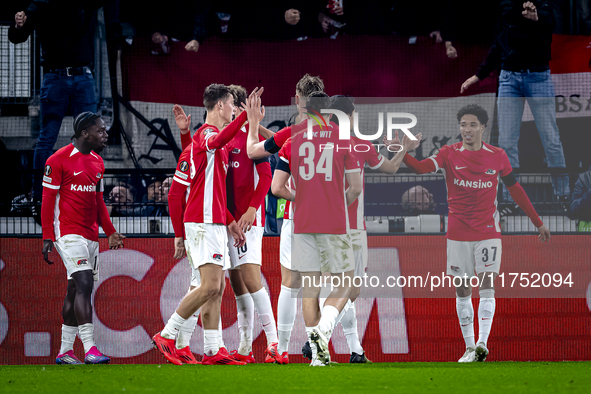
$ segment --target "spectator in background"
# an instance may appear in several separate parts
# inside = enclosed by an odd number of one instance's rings
[[[155,178],[148,184],[146,193],[142,199],[141,207],[139,207],[139,212],[136,208],[134,211],[136,215],[143,216],[162,216],[166,214],[166,205],[163,198],[163,192],[162,187],[163,181],[159,179]],[[166,200],[167,202],[167,195]]]
[[[15,16],[15,24],[8,29],[8,39],[15,44],[24,43],[35,30],[41,46],[41,64],[43,68],[43,79],[40,93],[41,99],[40,107],[42,124],[34,155],[34,169],[42,169],[53,151],[66,110],[70,106],[73,118],[83,112],[96,112],[97,104],[92,66],[94,57],[94,35],[97,9],[110,1],[69,2],[52,0],[33,0],[25,11],[19,11]],[[40,224],[39,207],[42,194],[40,177],[34,180],[33,195],[34,202],[33,215]]]
[[[166,205],[167,208],[168,206],[168,196],[169,190],[172,184],[173,178],[172,176],[168,176],[162,183],[161,189],[162,193],[162,200]]]
[[[429,214],[435,212],[436,204],[431,193],[427,189],[420,185],[412,187],[403,193],[401,200],[402,204],[402,215],[407,216],[414,216],[422,214]]]
[[[111,217],[118,217],[133,216],[135,212],[134,211],[135,189],[130,185],[120,180],[112,189],[108,196],[107,207]]]
[[[591,35],[591,0],[576,0],[576,13],[578,17],[578,34],[583,35]]]
[[[571,198],[571,203],[568,210],[568,217],[572,220],[579,220],[578,229],[581,231],[591,232],[591,166],[589,171],[585,172],[579,176],[579,178],[576,183]]]
[[[545,150],[548,166],[553,173],[552,180],[554,192],[560,202],[567,205],[570,198],[570,193],[564,155],[556,119],[555,92],[549,69],[551,54],[552,31],[554,26],[553,14],[549,0],[539,0],[534,3],[517,0],[501,0],[501,31],[492,46],[487,57],[476,74],[465,81],[461,88],[461,93],[465,92],[471,85],[485,78],[493,71],[500,67],[498,99],[498,112],[499,146],[505,150],[511,165],[516,171],[520,167],[518,147],[522,117],[526,98],[529,104]],[[506,205],[501,212],[512,215],[518,209],[505,187],[503,194]]]
[[[149,29],[152,42],[156,46],[150,51],[154,55],[164,55],[169,53],[171,40],[179,40],[187,43],[185,46],[185,51],[198,52],[200,44],[202,43],[206,36],[207,17],[210,9],[210,3],[206,2],[190,0],[174,0],[160,6],[150,8],[152,24]],[[141,7],[145,3],[141,3]]]

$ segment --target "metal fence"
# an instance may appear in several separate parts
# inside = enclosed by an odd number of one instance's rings
[[[421,232],[445,232],[447,228],[447,191],[443,175],[420,175],[399,174],[390,176],[367,174],[365,178],[365,217],[369,232],[388,233]],[[115,227],[124,234],[152,234],[173,235],[168,209],[168,193],[175,170],[146,170],[110,169],[105,175],[104,199]],[[575,232],[577,227],[577,222],[566,217],[567,204],[558,202],[553,191],[550,175],[538,174],[534,175],[520,174],[520,181],[542,219],[553,232]],[[21,192],[29,189],[34,172],[23,170],[21,178],[26,184],[18,196],[5,196],[0,207],[0,235],[41,235],[41,227],[32,219],[30,193]],[[536,232],[529,219],[520,209],[505,211],[506,207],[512,207],[516,205],[502,202],[502,190],[498,190],[499,210],[501,214],[501,227],[504,232]],[[18,187],[4,189],[2,193],[17,193]],[[267,217],[275,217],[274,212],[268,212]]]
[[[0,22],[0,103],[7,104],[24,104],[29,103],[30,99],[35,96],[34,91],[36,74],[38,71],[38,67],[35,63],[35,50],[36,44],[34,35],[29,38],[26,42],[16,45],[12,44],[8,39],[8,33],[9,25]]]

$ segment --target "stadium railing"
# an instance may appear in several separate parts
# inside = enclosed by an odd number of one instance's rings
[[[444,233],[447,229],[447,191],[443,175],[424,175],[402,174],[391,175],[365,174],[365,219],[369,233],[407,234],[412,233]],[[104,199],[114,224],[118,231],[125,234],[153,236],[157,234],[163,236],[173,236],[173,230],[168,211],[167,196],[174,169],[131,170],[127,169],[108,169],[104,177]],[[32,180],[35,173],[31,170],[22,170],[20,176],[22,183],[20,188],[3,189],[0,207],[0,236],[42,236],[41,228],[32,218],[30,194],[25,194],[23,190],[30,190]],[[558,203],[552,189],[550,174],[520,174],[519,179],[540,216],[551,232],[577,232],[577,222],[566,217],[565,205]],[[536,232],[534,226],[520,209],[510,215],[501,216],[501,230],[506,233]],[[403,204],[403,194],[410,189],[418,186],[427,189],[431,199],[422,201],[406,198]],[[501,189],[497,199],[501,202]],[[499,202],[499,211],[504,207]]]

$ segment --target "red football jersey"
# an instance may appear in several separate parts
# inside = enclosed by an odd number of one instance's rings
[[[178,207],[171,207],[171,193],[169,190],[169,208],[171,212],[171,218],[176,235],[183,234],[179,226],[182,222],[227,224],[227,215],[226,178],[228,163],[228,155],[226,146],[236,134],[247,120],[247,114],[245,110],[240,115],[221,131],[214,126],[206,123],[194,133],[191,144],[184,150],[179,160],[173,180],[185,187],[190,187],[189,194],[183,214],[177,217]],[[180,194],[185,195],[186,189],[179,189]],[[173,201],[175,201],[175,193],[173,192]]]
[[[208,145],[208,140],[220,132],[215,126],[205,124],[195,132],[192,143],[187,148],[179,160],[173,180],[191,188],[184,213],[184,222],[201,223],[211,223],[226,224],[226,175],[228,163],[228,156],[226,148],[210,149]]]
[[[294,233],[344,234],[349,232],[349,221],[345,191],[345,172],[360,172],[359,165],[353,154],[353,148],[350,140],[339,140],[338,125],[331,123],[326,127],[317,125],[312,128],[313,139],[308,139],[308,133],[298,133],[285,143],[280,154],[280,159],[288,164],[293,178],[296,190],[294,213]]]
[[[92,151],[88,154],[83,154],[72,144],[68,144],[49,157],[45,167],[42,186],[48,189],[57,190],[57,195],[54,208],[53,223],[43,223],[43,239],[52,239],[51,229],[52,225],[54,234],[56,239],[69,234],[79,235],[91,241],[98,241],[98,209],[96,192],[103,192],[103,177],[105,168],[102,157]]]
[[[239,220],[243,214],[247,211],[250,206],[257,208],[253,226],[265,227],[265,211],[264,200],[270,185],[271,168],[267,158],[259,160],[253,160],[248,157],[247,150],[248,124],[226,145],[229,158],[227,179],[226,183],[228,194],[228,209],[235,219]],[[266,186],[266,190],[260,190],[255,196],[260,177],[259,171],[264,171],[268,179],[263,186]],[[259,136],[260,140],[265,140]]]
[[[366,227],[364,217],[364,192],[365,188],[364,177],[364,166],[366,162],[371,169],[378,169],[386,160],[384,156],[378,153],[374,145],[369,141],[363,140],[354,136],[351,136],[351,143],[353,147],[353,154],[359,164],[363,186],[362,192],[358,198],[348,207],[348,211],[351,230],[366,230]],[[345,188],[349,187],[347,182]]]
[[[504,150],[484,143],[481,149],[476,151],[465,150],[461,141],[452,145],[443,146],[436,154],[430,157],[437,169],[441,168],[444,172],[447,187],[449,211],[447,238],[458,241],[477,241],[501,237],[501,231],[499,221],[500,217],[497,208],[497,194],[499,178],[509,175],[513,169]]]

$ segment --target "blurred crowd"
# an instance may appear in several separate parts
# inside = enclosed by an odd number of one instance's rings
[[[112,183],[108,185],[105,191],[105,201],[111,217],[116,217],[138,216],[153,217],[168,216],[168,194],[172,181],[172,177],[168,177],[162,178],[156,177],[149,180],[143,194],[139,195],[135,186],[131,183],[129,179],[112,179]]]

